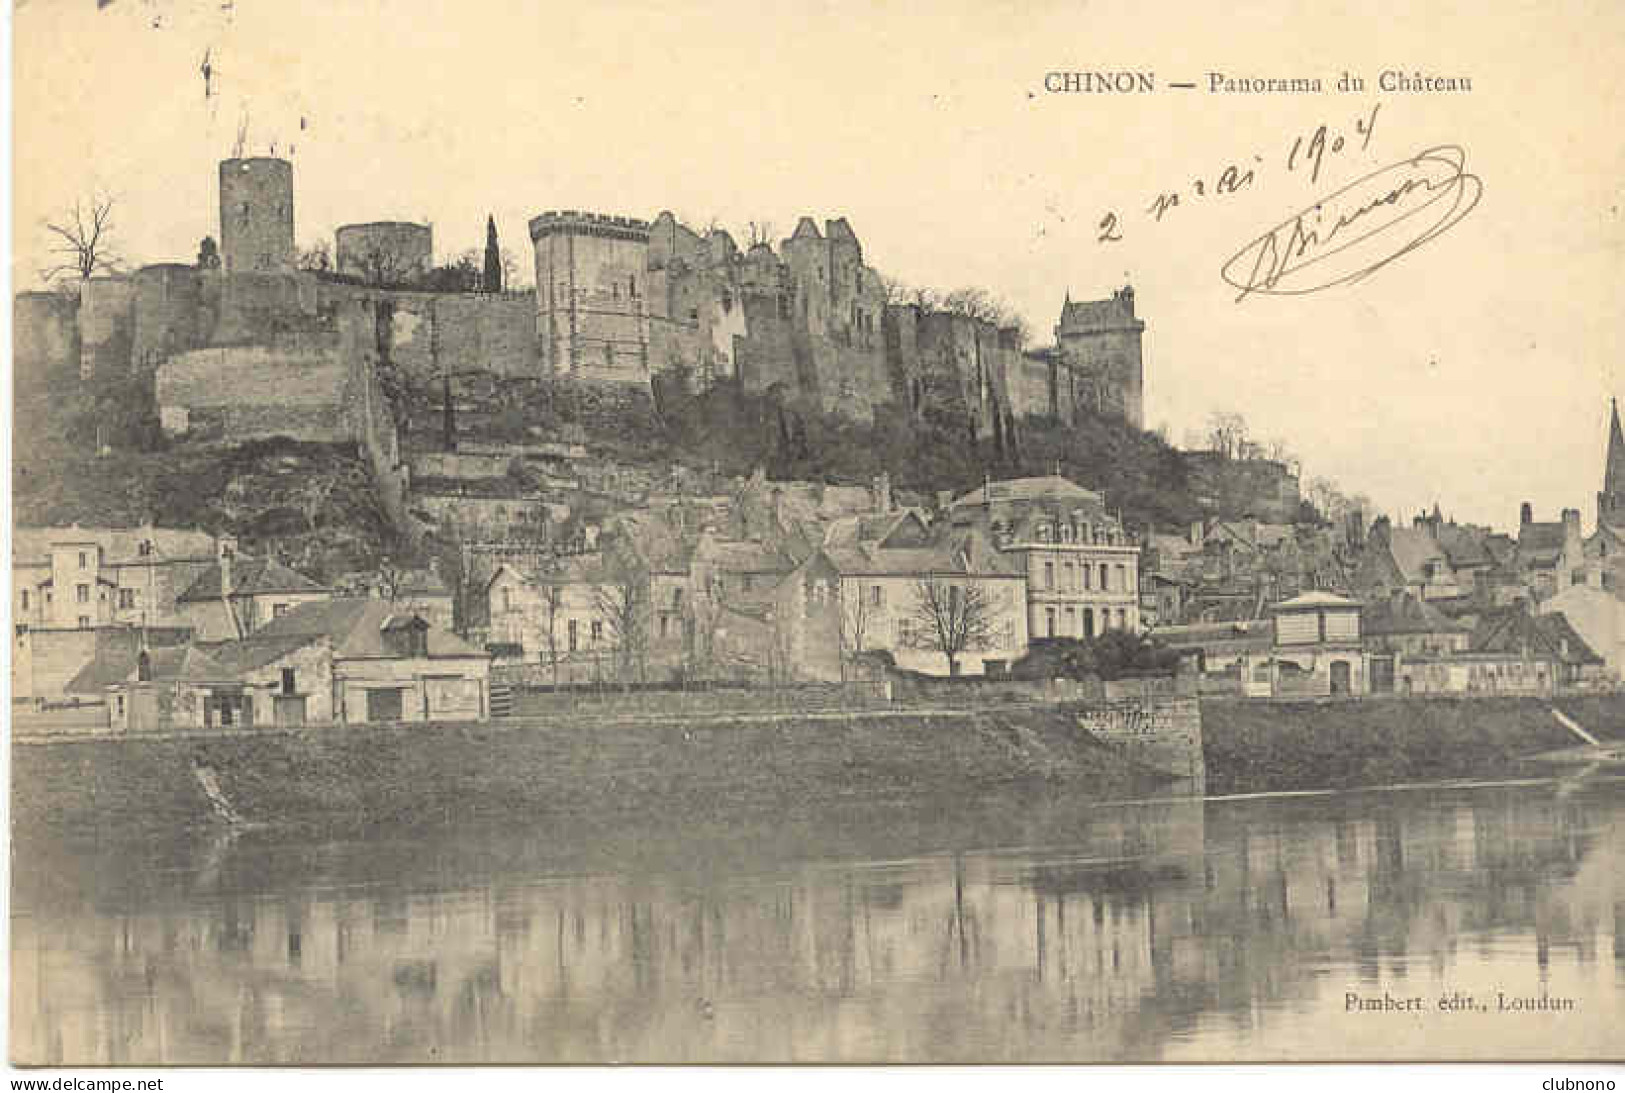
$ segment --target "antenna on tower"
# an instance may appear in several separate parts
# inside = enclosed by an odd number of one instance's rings
[[[249,117],[246,111],[240,116],[232,158],[237,159],[242,158],[247,140],[249,124]]]

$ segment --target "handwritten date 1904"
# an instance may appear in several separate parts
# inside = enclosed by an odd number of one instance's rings
[[[1318,182],[1326,158],[1340,156],[1352,150],[1363,151],[1370,145],[1381,103],[1373,105],[1369,113],[1356,118],[1350,134],[1321,123],[1312,133],[1296,135],[1286,153],[1284,167],[1289,174],[1308,168],[1311,183]],[[1144,210],[1153,221],[1160,222],[1172,210],[1199,199],[1227,196],[1252,186],[1266,165],[1265,157],[1254,154],[1247,163],[1227,165],[1212,176],[1194,178],[1187,187],[1158,192]],[[1097,243],[1117,242],[1123,239],[1120,219],[1116,211],[1107,211],[1097,225]]]

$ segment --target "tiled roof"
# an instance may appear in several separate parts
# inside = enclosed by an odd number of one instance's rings
[[[266,636],[261,632],[257,632],[242,640],[208,644],[201,646],[214,661],[235,676],[256,670],[283,658],[295,651],[322,639],[320,634],[283,634]]]
[[[1492,565],[1496,561],[1487,544],[1489,533],[1484,530],[1453,524],[1443,524],[1438,529],[1437,540],[1452,566],[1457,569]]]
[[[1426,528],[1393,528],[1389,535],[1389,551],[1403,578],[1407,581],[1420,581],[1425,579],[1425,568],[1428,562],[1448,564],[1448,557]]]
[[[1102,495],[1078,485],[1059,475],[1046,475],[997,481],[959,497],[952,502],[951,508],[986,505],[990,492],[993,503],[1042,500],[1074,500],[1091,502],[1099,506],[1103,501]]]
[[[288,592],[319,593],[327,591],[323,586],[273,559],[239,556],[231,560],[231,586],[228,593],[233,596],[246,596]],[[222,571],[217,561],[202,572],[188,589],[178,597],[178,602],[193,602],[220,599],[222,592]]]
[[[1435,607],[1408,594],[1398,594],[1394,596],[1379,598],[1365,605],[1362,629],[1368,635],[1423,633],[1450,633],[1465,632],[1466,628],[1447,617]]]
[[[1356,601],[1326,591],[1314,591],[1304,593],[1293,598],[1270,605],[1272,611],[1287,611],[1309,609],[1324,607],[1357,608],[1362,606]]]
[[[1064,332],[1072,329],[1092,330],[1122,325],[1136,320],[1119,299],[1115,297],[1101,300],[1065,302],[1060,319],[1060,325]]]
[[[1521,526],[1517,542],[1519,557],[1526,562],[1553,561],[1563,550],[1565,539],[1565,528],[1561,522],[1532,522]]]
[[[363,598],[339,598],[300,605],[273,619],[254,633],[249,640],[266,640],[283,637],[325,635],[331,639],[336,657],[344,659],[363,658],[392,658],[398,656],[383,640],[384,627],[393,619],[411,614],[386,600]],[[459,657],[486,657],[486,653],[445,630],[430,625],[426,631],[428,656],[432,658]]]
[[[865,543],[830,547],[823,552],[840,573],[847,575],[900,576],[924,576],[928,574],[1005,577],[1018,577],[1024,574],[1021,559],[997,550],[978,530],[956,534],[932,546],[920,547],[884,548]]]
[[[1533,617],[1521,604],[1485,613],[1471,637],[1470,648],[1475,652],[1526,654],[1559,660],[1572,665],[1601,663],[1601,659],[1573,628],[1561,612]]]
[[[16,527],[13,532],[12,552],[14,564],[47,564],[52,544],[95,544],[101,547],[104,564],[185,560],[201,561],[215,557],[215,539],[202,531],[147,527],[123,528],[86,528],[69,527]],[[152,553],[144,556],[139,553],[142,541],[152,542]]]
[[[787,573],[796,568],[797,561],[785,552],[762,542],[751,540],[736,540],[707,537],[699,547],[698,554],[711,567],[724,573]]]

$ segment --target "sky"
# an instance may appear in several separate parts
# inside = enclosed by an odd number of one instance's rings
[[[1095,299],[1131,282],[1145,331],[1146,421],[1179,442],[1202,432],[1215,410],[1241,412],[1257,440],[1281,440],[1305,468],[1403,518],[1436,504],[1456,519],[1509,528],[1526,499],[1544,520],[1577,506],[1591,525],[1620,350],[1625,148],[1614,116],[1625,88],[1615,56],[1625,18],[1618,3],[1421,3],[1293,4],[998,3],[602,3],[241,0],[20,0],[14,15],[14,284],[33,288],[46,261],[44,222],[84,194],[114,194],[118,248],[131,263],[192,259],[202,235],[217,235],[216,165],[246,131],[245,155],[278,152],[294,162],[297,241],[307,247],[345,223],[393,218],[432,222],[440,261],[481,245],[489,212],[505,245],[528,255],[527,220],[545,209],[579,208],[649,218],[667,208],[698,228],[716,221],[743,240],[753,220],[787,236],[800,216],[849,218],[873,267],[914,286],[980,286],[1007,301],[1045,341],[1066,296]],[[1441,144],[1458,145],[1483,188],[1480,202],[1452,228],[1359,281],[1302,296],[1237,295],[1218,275],[1225,260],[1266,229],[1361,176]],[[1046,93],[1046,72],[1125,69],[1155,73],[1156,92],[1130,95]],[[1322,79],[1325,94],[1211,94],[1208,73]],[[1472,79],[1471,93],[1381,92],[1376,77],[1387,69]],[[1323,124],[1345,143],[1322,157],[1318,179],[1285,167],[1289,149]],[[1254,173],[1235,193],[1216,192],[1228,165]],[[1121,240],[1100,242],[1097,225],[1115,211]],[[1146,210],[1165,191],[1182,195],[1157,221]],[[1362,92],[1334,91],[1344,71],[1367,80]]]

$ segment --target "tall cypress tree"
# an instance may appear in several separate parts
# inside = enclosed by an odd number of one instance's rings
[[[497,233],[493,217],[488,214],[487,235],[484,257],[483,287],[486,291],[499,292],[503,289],[502,270]]]

